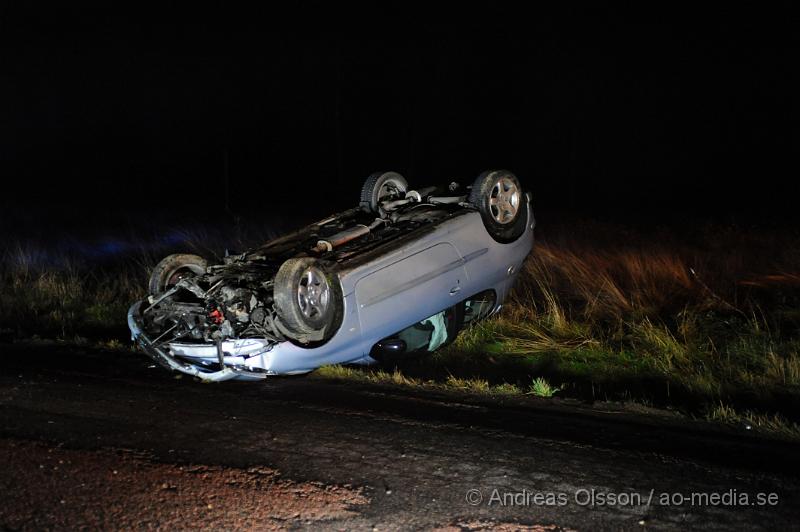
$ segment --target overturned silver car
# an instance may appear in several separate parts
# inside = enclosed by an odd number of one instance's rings
[[[365,363],[439,348],[453,340],[462,328],[499,310],[524,260],[533,247],[534,220],[529,194],[524,193],[518,180],[510,171],[485,171],[467,188],[457,184],[412,190],[402,176],[394,172],[376,173],[367,178],[361,192],[360,205],[240,254],[226,257],[222,263],[211,264],[195,254],[168,255],[153,270],[149,284],[149,297],[131,305],[127,321],[135,343],[164,367],[206,380],[259,379],[267,376],[307,373],[323,365],[339,363]]]

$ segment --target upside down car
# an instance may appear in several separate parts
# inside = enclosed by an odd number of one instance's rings
[[[170,254],[155,266],[150,277],[147,298],[132,305],[127,316],[134,343],[163,367],[209,381],[261,379],[271,375],[302,374],[327,364],[368,363],[436,349],[452,341],[461,329],[498,311],[533,245],[534,220],[529,193],[524,193],[517,176],[506,170],[484,171],[469,187],[453,183],[413,190],[399,173],[387,172],[370,175],[363,186],[358,207],[334,215],[243,253],[228,256],[215,265],[194,254]]]

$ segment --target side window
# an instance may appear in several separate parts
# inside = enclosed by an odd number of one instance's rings
[[[469,298],[458,304],[421,321],[393,335],[406,343],[406,352],[425,351],[433,351],[453,340],[461,329],[490,315],[496,306],[496,293],[492,290],[487,290]]]
[[[486,290],[464,301],[464,313],[463,324],[465,326],[485,318],[493,311],[496,305],[496,295],[494,290]]]
[[[444,312],[440,312],[399,332],[396,336],[406,342],[407,352],[422,351],[433,351],[447,341],[448,337],[447,329],[445,325]]]

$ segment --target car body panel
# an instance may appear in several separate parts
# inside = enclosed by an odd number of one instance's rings
[[[452,298],[459,295],[462,283],[466,281],[466,273],[463,260],[453,245],[448,242],[438,242],[432,246],[413,254],[365,276],[358,280],[355,292],[361,326],[363,331],[374,331],[375,335],[383,337],[395,332],[398,315],[422,316],[421,320],[453,304]]]

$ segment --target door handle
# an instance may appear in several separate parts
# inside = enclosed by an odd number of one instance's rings
[[[451,296],[457,294],[461,289],[461,287],[460,286],[456,286],[450,289],[449,293]]]

